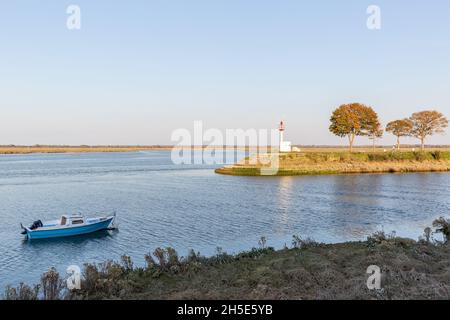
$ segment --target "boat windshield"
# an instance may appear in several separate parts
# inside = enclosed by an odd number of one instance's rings
[[[67,219],[65,216],[62,216],[61,221],[61,225],[66,225]]]

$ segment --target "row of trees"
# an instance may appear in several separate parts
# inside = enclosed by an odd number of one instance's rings
[[[331,124],[329,130],[334,134],[340,137],[348,137],[350,150],[353,151],[354,142],[357,136],[368,136],[373,142],[373,146],[375,149],[375,141],[383,136],[384,131],[377,113],[370,107],[360,103],[343,104],[335,110],[330,118]],[[386,127],[386,131],[397,137],[397,149],[400,149],[400,139],[403,137],[413,137],[418,138],[421,142],[421,147],[424,151],[426,138],[435,134],[443,133],[448,126],[448,120],[443,114],[437,111],[424,111],[415,113],[409,118],[389,122]]]

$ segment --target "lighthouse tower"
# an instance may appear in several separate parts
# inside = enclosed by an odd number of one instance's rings
[[[284,137],[285,125],[283,121],[281,121],[279,125],[279,152],[291,152],[292,150],[291,142],[287,141],[284,141]]]
[[[279,145],[281,146],[283,144],[284,140],[284,136],[285,126],[283,121],[281,121],[279,125]]]

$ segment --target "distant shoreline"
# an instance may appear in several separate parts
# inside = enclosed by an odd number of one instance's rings
[[[207,147],[196,146],[192,147],[188,146],[116,146],[0,146],[0,155],[28,154],[43,153],[52,154],[75,153],[111,153],[128,152],[151,151],[171,151],[176,147],[186,149],[200,150]],[[233,150],[235,147],[214,147],[218,150]],[[243,147],[237,147],[236,150],[246,150],[249,148]]]
[[[94,146],[82,145],[78,146],[62,145],[36,145],[32,146],[0,145],[0,155],[19,154],[48,153],[108,153],[127,152],[150,151],[171,151],[174,147],[187,148],[191,148],[188,146],[182,147],[178,146],[164,145],[143,146],[137,145],[119,145],[101,146],[103,145]],[[307,153],[322,152],[344,152],[347,147],[333,146],[297,146]],[[234,150],[232,149],[254,151],[258,149],[255,147],[240,147],[226,146],[224,147],[214,147],[218,149]],[[370,152],[373,148],[366,146],[355,147],[355,152]],[[431,146],[428,148],[435,150],[450,151],[450,146]],[[377,151],[390,150],[390,147],[378,147]],[[194,146],[193,149],[198,150],[208,147],[206,146]],[[404,150],[415,148],[419,150],[418,146],[413,145]]]
[[[0,146],[0,155],[16,154],[51,153],[105,153],[126,152],[149,151],[156,151],[171,150],[172,146]]]

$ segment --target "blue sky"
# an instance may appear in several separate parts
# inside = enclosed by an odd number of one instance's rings
[[[374,107],[384,123],[424,109],[436,109],[450,116],[450,1],[383,1],[379,0],[329,1],[200,0],[94,1],[81,0],[65,1],[15,1],[0,3],[0,144],[169,144],[172,131],[178,128],[192,128],[194,120],[202,120],[206,128],[274,128],[281,118],[287,123],[287,138],[297,144],[346,144],[346,140],[335,137],[328,131],[330,112],[342,103],[361,102]],[[81,30],[71,31],[66,28],[66,9],[71,3],[81,7]],[[381,8],[381,30],[368,30],[366,9],[373,3]],[[432,137],[430,143],[450,143],[448,135]],[[393,144],[395,139],[386,134],[383,143]],[[368,139],[360,138],[358,144],[368,144]]]

